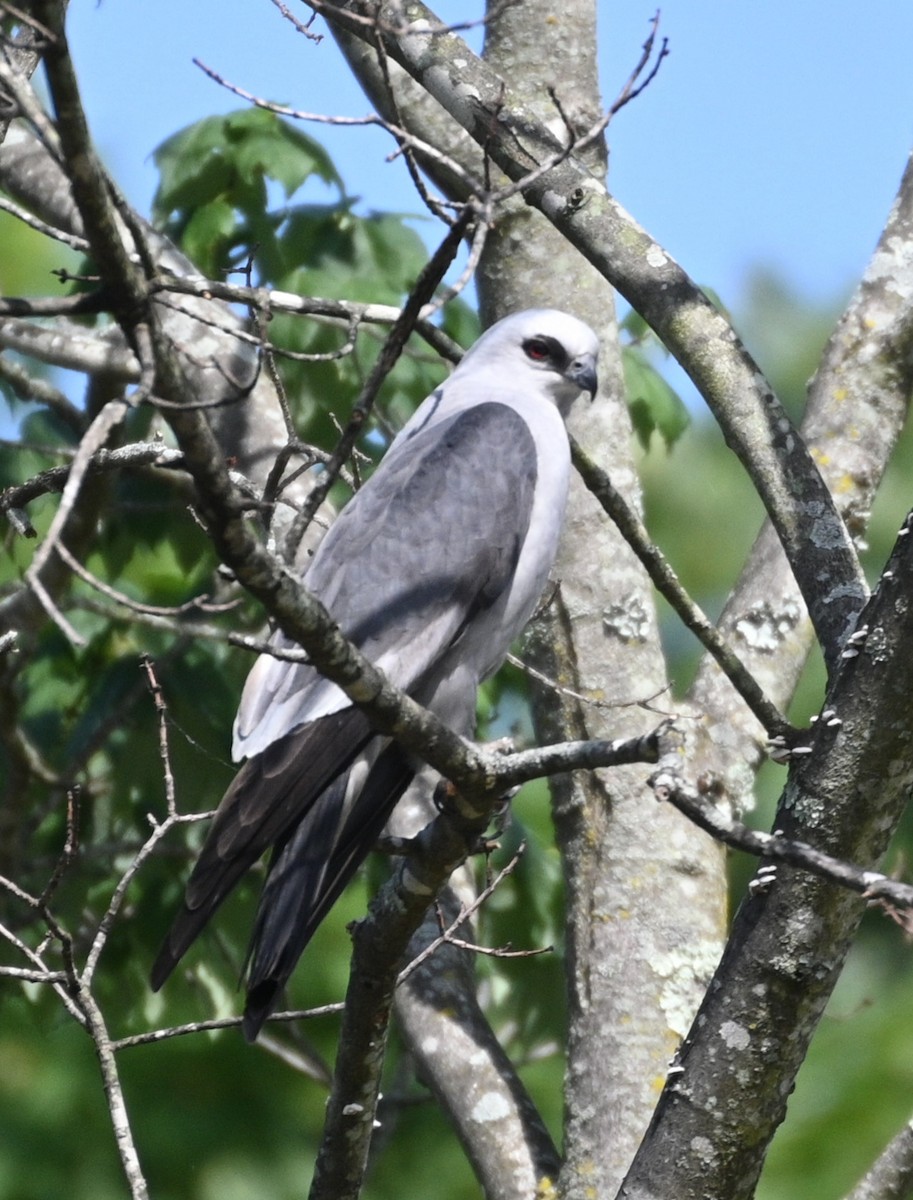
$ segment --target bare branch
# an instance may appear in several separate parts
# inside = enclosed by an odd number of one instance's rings
[[[136,1149],[118,1072],[111,1040],[101,1011],[88,985],[77,980],[79,1005],[85,1015],[87,1027],[92,1037],[99,1062],[117,1148],[132,1200],[148,1200],[148,1191]]]
[[[859,867],[824,852],[807,843],[788,838],[776,830],[772,834],[752,829],[727,815],[710,797],[682,778],[675,767],[662,766],[651,777],[650,782],[658,799],[670,803],[703,830],[727,846],[751,855],[801,868],[860,895],[866,900],[880,902],[904,910],[913,908],[913,885],[901,882],[876,871]]]
[[[409,943],[408,956],[420,962],[395,992],[395,1015],[420,1077],[428,1084],[461,1143],[488,1200],[511,1200],[532,1195],[545,1179],[557,1179],[559,1156],[552,1137],[485,1014],[476,995],[474,954],[460,949],[453,934],[441,945],[441,925],[453,924],[478,907],[474,871],[468,862],[453,876]],[[405,834],[426,823],[432,811],[429,772],[419,776],[394,813],[393,828]],[[424,953],[432,944],[438,947],[431,960]]]
[[[87,331],[84,327],[57,322],[52,326],[40,326],[19,318],[0,318],[0,347],[27,355],[50,365],[92,374],[102,374],[124,383],[137,381],[139,377],[139,366],[137,358],[123,346]]]
[[[85,645],[85,640],[62,616],[41,582],[41,572],[53,552],[72,513],[91,460],[113,431],[124,419],[130,407],[122,401],[113,401],[106,404],[86,431],[71,465],[60,503],[43,542],[25,573],[26,580],[50,616],[74,645]]]
[[[736,916],[726,950],[681,1052],[679,1067],[667,1083],[652,1124],[626,1180],[626,1194],[633,1200],[673,1193],[685,1200],[713,1193],[739,1200],[752,1195],[770,1138],[783,1118],[786,1098],[857,929],[863,907],[850,893],[801,870],[782,868],[771,885],[746,898]],[[913,719],[913,685],[908,649],[913,633],[913,611],[900,599],[913,584],[913,515],[903,525],[886,573],[861,617],[859,636],[843,653],[825,702],[830,716],[815,723],[805,754],[794,746],[790,773],[776,819],[786,841],[801,841],[826,854],[848,862],[877,862],[903,811],[913,777],[908,735]],[[747,1089],[736,1082],[761,1072],[778,1080],[776,1089]],[[715,1148],[711,1161],[700,1151],[705,1134]],[[889,884],[873,873],[871,881],[876,893]]]
[[[12,930],[0,923],[0,936],[7,941],[35,967],[37,973],[46,977],[57,973],[48,969],[41,955],[35,951],[19,938]],[[52,986],[69,1014],[81,1025],[86,1026],[86,1017],[71,995],[71,972],[63,971],[65,982],[54,979]],[[40,905],[38,898],[30,897],[10,881],[0,878],[0,885],[18,898],[22,899],[37,911]]]
[[[655,586],[668,601],[688,629],[694,633],[720,666],[730,681],[771,737],[791,730],[789,723],[768,698],[735,653],[683,587],[668,562],[652,541],[642,521],[603,471],[588,457],[573,437],[571,443],[573,462],[590,491],[594,494],[646,569]]]
[[[181,452],[157,442],[149,443],[138,443],[114,449],[99,448],[88,455],[84,467],[85,476],[139,466],[180,467],[182,460]],[[24,483],[6,488],[0,494],[0,512],[20,507],[43,495],[63,491],[73,469],[71,465],[53,467],[41,472]]]
[[[443,152],[439,147],[425,141],[395,122],[373,114],[361,117],[334,116],[302,110],[273,102],[257,96],[230,82],[198,59],[193,59],[195,64],[221,86],[257,107],[290,119],[342,127],[378,126],[389,133],[399,145],[398,153],[420,154],[423,159],[435,162],[441,167],[464,182],[468,194],[481,194],[484,189],[480,180],[474,179],[464,166]],[[437,201],[429,205],[436,216],[442,217],[441,207],[448,207],[449,202]],[[424,195],[424,188],[419,184],[420,193]]]
[[[112,1041],[111,1046],[115,1052],[136,1046],[151,1044],[179,1037],[225,1029],[241,1029],[244,1017],[238,1016],[199,1021],[155,1030],[122,1038]],[[316,1007],[311,1009],[274,1012],[266,1019],[270,1023],[291,1023],[313,1018],[340,1014],[345,1006],[341,1002]]]
[[[486,887],[479,892],[470,905],[461,907],[457,914],[441,932],[439,936],[427,944],[420,953],[407,964],[398,975],[397,986],[402,984],[443,945],[457,945],[456,932],[466,924],[485,902],[513,872],[520,861],[525,850],[525,843],[521,843],[517,851]],[[481,951],[486,948],[472,947]]]
[[[659,28],[660,20],[660,12],[658,9],[650,23],[650,32],[642,47],[642,53],[640,58],[610,109],[612,117],[626,105],[638,97],[653,81],[658,73],[663,61],[669,54],[668,39],[663,37],[656,59],[645,77],[641,79],[650,62]]]
[[[834,331],[811,383],[802,431],[852,533],[858,539],[865,534],[873,501],[905,420],[913,387],[913,359],[908,351],[913,337],[913,290],[907,285],[913,271],[913,157],[909,158],[888,220],[859,286]],[[789,702],[812,640],[800,593],[770,524],[762,530],[720,619],[720,627],[768,695],[780,706]],[[733,802],[744,803],[743,795],[764,752],[763,738],[713,663],[703,663],[688,698],[698,711],[709,714],[714,741],[728,749],[705,767],[723,778]],[[858,353],[861,338],[872,352]]]
[[[281,12],[284,17],[291,22],[298,32],[316,44],[320,44],[324,35],[315,33],[310,29],[314,19],[314,13],[307,23],[303,23],[295,17],[281,0],[272,0],[277,9]]]
[[[864,1177],[846,1198],[846,1200],[907,1200],[913,1188],[913,1121],[908,1121],[888,1145]]]
[[[392,325],[400,318],[402,310],[393,306],[304,296],[274,289],[244,286],[186,276],[179,277],[160,272],[150,286],[152,291],[164,291],[196,296],[206,300],[215,298],[231,303],[241,303],[265,313],[283,312],[324,318],[329,322],[344,322],[348,329],[354,323]],[[448,361],[458,362],[463,349],[426,318],[437,309],[433,303],[422,309],[414,328],[433,350]]]
[[[350,1200],[358,1195],[374,1125],[387,1028],[400,961],[433,896],[462,861],[487,824],[488,813],[463,809],[450,801],[439,816],[412,841],[413,854],[401,860],[393,877],[374,899],[365,918],[354,927],[352,963],[332,1089],[328,1103],[326,1121],[309,1200]]]
[[[56,240],[73,249],[84,253],[88,245],[85,239],[50,225],[7,198],[0,196],[0,210],[5,211],[36,231]],[[0,313],[5,310],[0,306]]]
[[[0,965],[0,977],[15,979],[23,982],[40,983],[62,983],[67,981],[68,977],[65,971],[42,970],[35,968],[21,968],[10,966]]]
[[[80,438],[85,431],[86,421],[84,414],[73,405],[65,394],[42,378],[33,375],[20,364],[0,353],[0,378],[10,386],[18,397],[24,401],[35,401],[49,408]]]

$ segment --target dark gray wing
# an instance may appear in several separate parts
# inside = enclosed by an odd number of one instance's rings
[[[507,405],[483,402],[402,442],[384,459],[371,479],[350,501],[323,541],[304,580],[323,602],[346,635],[401,688],[412,691],[478,612],[494,603],[509,587],[519,551],[527,534],[536,478],[536,446],[523,418]],[[342,693],[307,667],[264,657],[256,666],[244,694],[236,728],[236,753],[251,753],[302,724],[348,703]]]

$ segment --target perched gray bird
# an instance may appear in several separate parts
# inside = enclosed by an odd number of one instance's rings
[[[563,418],[580,391],[595,392],[598,342],[590,327],[562,311],[536,308],[496,322],[470,349],[450,377],[425,400],[391,445],[377,470],[346,506],[320,545],[304,576],[307,587],[323,602],[346,636],[398,686],[464,736],[473,733],[477,685],[497,670],[542,594],[556,552],[568,488],[569,452]],[[367,719],[340,690],[310,667],[264,655],[257,660],[246,682],[234,729],[233,756],[246,760],[222,800],[187,886],[184,902],[152,970],[156,991],[242,875],[267,849],[272,853],[251,939],[244,1032],[253,1041],[313,933],[374,843],[419,765],[391,739],[375,735]]]

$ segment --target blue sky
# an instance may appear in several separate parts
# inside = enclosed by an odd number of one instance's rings
[[[758,263],[775,269],[811,300],[828,300],[850,289],[864,266],[890,206],[913,136],[913,5],[907,0],[832,1],[826,4],[780,0],[666,0],[661,26],[672,51],[649,90],[617,117],[610,130],[612,191],[697,281],[715,288],[729,305],[737,305],[747,272]],[[258,94],[311,110],[360,115],[370,107],[348,75],[329,37],[317,46],[296,34],[269,0],[72,0],[69,32],[96,140],[129,197],[147,212],[155,181],[150,151],[174,130],[210,112],[236,108],[240,102],[203,76],[190,60],[197,55],[234,82]],[[351,191],[368,207],[419,211],[402,167],[383,161],[391,146],[377,131],[310,129],[327,143]],[[654,8],[642,0],[600,0],[600,61],[604,99],[613,99],[636,58]],[[465,17],[479,6],[447,2],[437,9],[444,18]]]

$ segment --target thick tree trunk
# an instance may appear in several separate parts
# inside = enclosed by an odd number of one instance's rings
[[[565,1099],[565,1158],[560,1190],[565,1197],[613,1196],[641,1139],[669,1063],[689,1025],[722,947],[726,898],[720,850],[673,811],[656,806],[646,788],[644,768],[561,776],[552,783],[555,824],[564,864],[567,894],[566,942],[569,1021]],[[527,651],[536,667],[572,690],[618,708],[583,705],[550,689],[536,688],[535,713],[539,738],[631,736],[646,729],[656,717],[629,703],[662,692],[666,682],[651,585],[633,554],[580,481],[575,479],[555,575],[559,586],[552,604],[528,640]],[[601,335],[600,396],[591,407],[579,401],[571,417],[572,432],[633,504],[640,505],[612,289],[541,216],[518,200],[496,217],[477,274],[481,307],[486,324],[517,308],[558,304],[592,323]],[[491,5],[484,56],[488,65],[513,85],[526,105],[561,136],[568,136],[549,88],[579,135],[589,130],[601,111],[595,60],[596,6],[587,0],[565,7],[557,24],[549,3],[530,0],[521,6]],[[606,171],[602,147],[590,155],[593,172]]]

